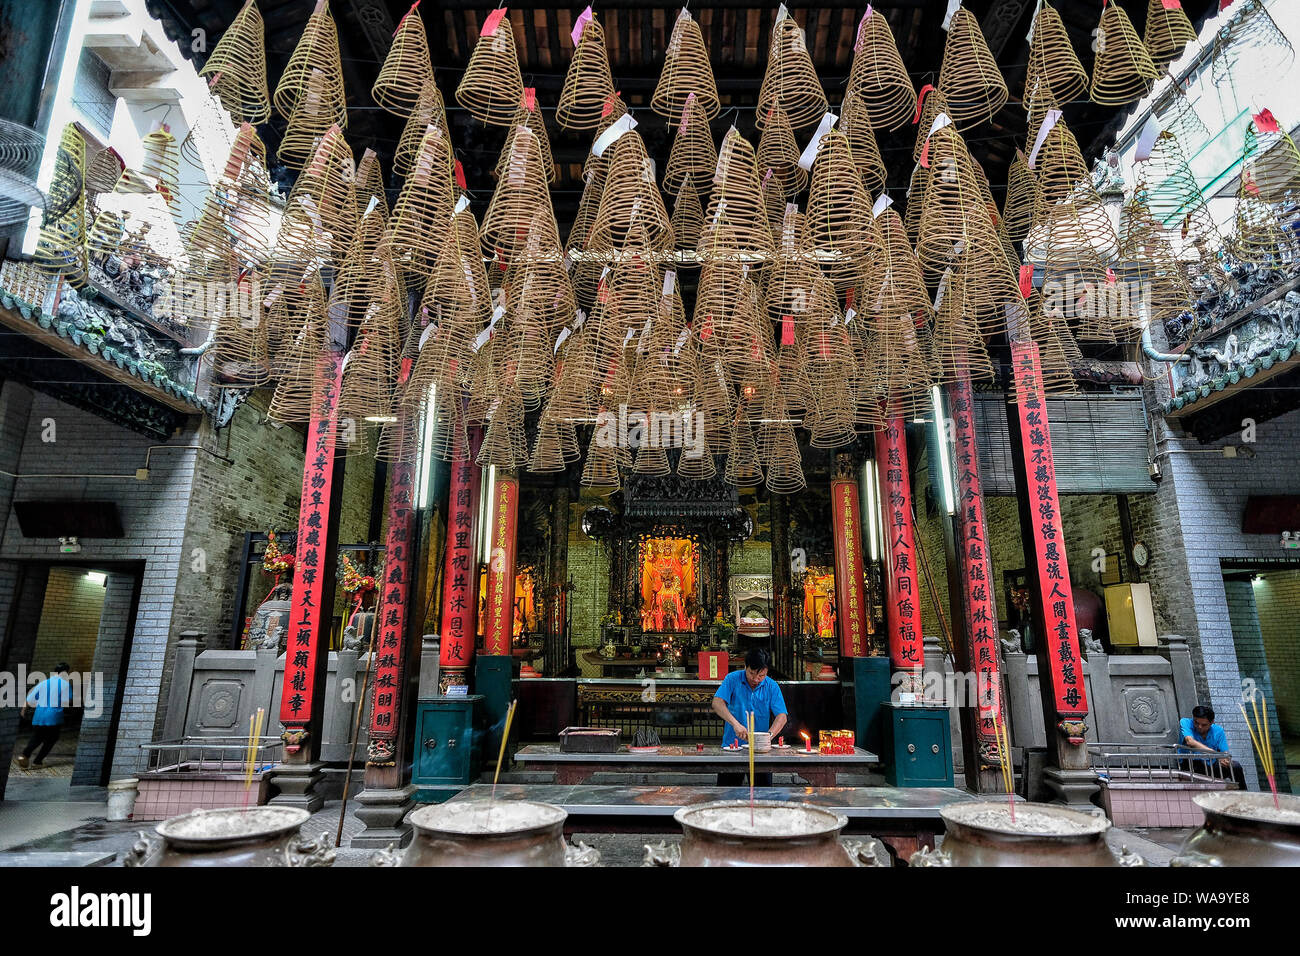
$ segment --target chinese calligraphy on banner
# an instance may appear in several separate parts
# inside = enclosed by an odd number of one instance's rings
[[[309,422],[297,539],[297,550],[280,713],[281,723],[290,727],[305,728],[311,721],[314,685],[320,641],[329,623],[320,617],[321,599],[325,587],[334,587],[334,581],[325,581],[326,547],[329,534],[330,505],[337,432],[337,401],[341,383],[342,367],[339,355],[332,353],[323,358],[315,389],[315,407]]]
[[[507,655],[511,653],[514,616],[514,591],[517,512],[519,487],[517,478],[498,476],[494,491],[492,537],[487,580],[486,620],[484,624],[484,655]]]
[[[918,670],[924,666],[920,616],[916,547],[913,528],[911,487],[906,448],[905,425],[901,416],[893,416],[876,434],[877,465],[886,539],[886,618],[888,626],[890,655],[895,668],[899,670]]]
[[[995,754],[998,748],[996,725],[1001,709],[998,654],[998,624],[979,464],[975,438],[973,398],[968,374],[963,369],[948,387],[955,445],[955,465],[962,574],[965,588],[966,634],[970,668],[977,675],[978,715],[977,730],[981,753]]]
[[[1011,343],[1017,410],[1028,487],[1022,492],[1028,495],[1035,564],[1037,571],[1039,606],[1033,608],[1034,624],[1043,631],[1052,673],[1052,689],[1057,713],[1064,718],[1079,718],[1088,714],[1072,594],[1046,408],[1039,349],[1032,342]]]
[[[450,467],[449,501],[441,618],[440,669],[444,672],[464,672],[469,667],[474,651],[477,605],[477,565],[474,554],[474,515],[478,489],[479,471],[463,448],[458,448]]]
[[[411,535],[413,530],[413,466],[408,461],[395,462],[389,502],[389,516],[385,550],[384,579],[379,620],[378,650],[375,661],[374,690],[369,731],[371,740],[394,739],[397,733],[401,702],[402,663],[405,652],[405,635],[409,592],[413,568]]]
[[[867,612],[865,595],[858,490],[857,481],[836,478],[831,484],[835,556],[835,575],[841,658],[866,656]]]

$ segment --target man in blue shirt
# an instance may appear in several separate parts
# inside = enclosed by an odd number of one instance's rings
[[[1223,727],[1213,722],[1216,714],[1210,706],[1199,705],[1193,708],[1192,717],[1180,719],[1180,753],[1202,752],[1228,754],[1229,746]],[[1244,772],[1239,763],[1228,756],[1218,758],[1218,766],[1225,771],[1230,771],[1235,780],[1244,788]],[[1191,763],[1196,771],[1209,773],[1210,769],[1209,760],[1196,760]]]
[[[71,672],[68,663],[61,663],[56,666],[54,674],[36,686],[26,698],[26,706],[35,708],[32,718],[33,735],[27,746],[17,760],[20,769],[27,769],[29,765],[40,767],[59,737],[65,708],[71,705],[71,684],[62,676]],[[31,754],[39,748],[34,761],[30,761]]]
[[[775,738],[787,722],[787,709],[778,684],[768,676],[771,658],[764,648],[753,648],[746,653],[744,669],[732,672],[723,681],[712,700],[712,708],[726,723],[722,745],[725,749],[737,740],[744,741],[748,738],[747,722],[748,714],[753,712],[755,732],[768,732]],[[718,786],[740,786],[745,774],[718,774]],[[755,786],[771,786],[772,773],[756,774],[754,782]]]

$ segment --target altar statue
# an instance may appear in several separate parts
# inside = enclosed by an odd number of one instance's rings
[[[649,544],[650,551],[643,563],[642,576],[642,628],[647,631],[658,632],[688,631],[694,627],[693,616],[686,611],[687,599],[693,594],[694,580],[689,541],[681,542],[681,553],[673,546],[679,542],[660,540]]]

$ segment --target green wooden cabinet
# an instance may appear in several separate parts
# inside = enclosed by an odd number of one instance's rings
[[[891,704],[885,705],[887,744],[886,780],[890,785],[900,787],[953,787],[954,780],[949,712],[946,707]]]
[[[412,783],[418,788],[417,799],[426,802],[441,802],[476,780],[481,769],[484,726],[482,695],[423,699],[418,702]]]

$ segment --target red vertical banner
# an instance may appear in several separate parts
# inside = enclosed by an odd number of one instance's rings
[[[969,666],[977,676],[978,718],[976,726],[979,755],[996,763],[999,749],[995,721],[1006,724],[1001,704],[998,647],[997,615],[979,462],[975,438],[973,395],[968,374],[963,369],[947,387],[953,424],[958,515],[960,561],[966,609],[965,634]]]
[[[924,666],[916,550],[912,514],[912,496],[906,447],[905,426],[902,416],[891,416],[886,425],[876,431],[876,461],[887,545],[886,552],[886,590],[885,601],[891,661],[897,670],[919,670]]]
[[[1034,623],[1042,630],[1051,668],[1052,692],[1057,714],[1064,720],[1081,721],[1088,710],[1057,487],[1038,347],[1031,342],[1013,342],[1011,348],[1018,421],[1028,487],[1022,491],[1028,495],[1034,553],[1031,557],[1039,586],[1034,590],[1039,604],[1032,609]]]
[[[498,475],[493,491],[492,514],[488,568],[484,634],[484,655],[510,655],[513,635],[516,543],[519,490],[518,478]]]
[[[334,580],[326,581],[322,572],[327,563],[325,550],[329,534],[330,504],[337,433],[337,402],[341,384],[342,364],[337,354],[331,353],[322,359],[314,394],[315,407],[309,422],[302,486],[290,623],[281,699],[280,720],[290,732],[306,730],[311,720],[317,660],[322,640],[327,637],[329,623],[319,615],[324,588],[334,586]],[[300,739],[290,744],[294,753],[302,744]]]
[[[453,460],[450,469],[445,557],[440,624],[440,686],[444,693],[448,684],[463,683],[474,652],[476,628],[478,572],[474,549],[474,528],[479,486],[480,469],[471,460],[467,449],[458,448],[456,458],[463,456],[463,460]]]
[[[866,608],[859,501],[857,481],[849,479],[834,479],[831,484],[835,557],[835,573],[837,608],[837,622],[840,633],[840,658],[867,656],[866,635]]]
[[[395,741],[400,720],[402,673],[413,562],[412,558],[414,519],[413,497],[414,485],[414,468],[412,462],[400,461],[395,464],[390,492],[377,658],[374,663],[373,697],[370,718],[368,762],[386,764],[393,763]]]

